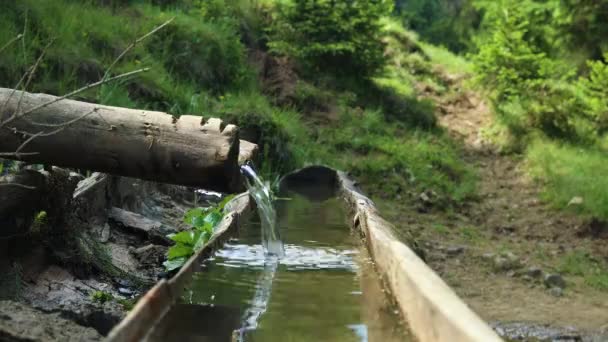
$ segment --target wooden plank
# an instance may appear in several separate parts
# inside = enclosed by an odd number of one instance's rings
[[[394,236],[392,225],[380,216],[372,201],[358,191],[351,180],[343,172],[338,172],[343,195],[353,210],[352,225],[364,235],[378,271],[388,284],[390,292],[395,299],[412,332],[420,342],[492,342],[501,340],[495,332],[454,293],[452,289],[407,246]]]

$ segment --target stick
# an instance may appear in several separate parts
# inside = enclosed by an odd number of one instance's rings
[[[22,32],[15,37],[10,40],[4,45],[0,48],[0,53],[2,53],[7,47],[11,45],[15,42],[23,37],[23,36]]]
[[[127,48],[122,51],[122,52],[113,62],[107,69],[102,79],[106,79],[108,77],[111,70],[118,62],[120,60],[133,48],[139,43],[148,37],[152,35],[173,21],[176,18],[172,18],[157,27],[156,27],[151,31],[132,42]]]

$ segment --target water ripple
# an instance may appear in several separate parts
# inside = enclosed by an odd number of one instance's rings
[[[355,250],[342,250],[326,247],[319,247],[313,248],[287,244],[285,247],[285,255],[279,260],[279,264],[291,271],[306,270],[341,270],[356,271],[358,267],[356,262],[353,257],[359,253]],[[267,263],[262,245],[226,244],[223,249],[216,253],[215,257],[222,260],[217,260],[217,264],[229,267],[246,267],[263,268]]]

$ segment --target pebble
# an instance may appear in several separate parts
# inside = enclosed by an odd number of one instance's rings
[[[542,269],[541,269],[538,267],[533,266],[533,267],[528,268],[526,272],[526,275],[532,278],[539,278],[541,277],[543,273]]]
[[[557,274],[549,274],[545,276],[544,281],[545,286],[549,287],[550,288],[558,288],[563,289],[566,287],[566,283],[564,279],[561,275]]]
[[[446,253],[446,254],[450,256],[455,256],[461,254],[465,251],[465,247],[461,246],[452,246],[445,249]]]
[[[549,291],[551,295],[553,295],[555,297],[562,297],[563,295],[563,289],[558,287],[552,287]]]

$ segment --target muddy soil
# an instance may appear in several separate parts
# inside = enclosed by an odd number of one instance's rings
[[[479,178],[477,198],[454,210],[435,209],[427,213],[419,213],[411,203],[403,203],[389,215],[404,230],[412,230],[419,236],[427,255],[427,261],[448,283],[483,319],[494,324],[498,333],[516,340],[608,341],[608,293],[590,287],[577,277],[557,273],[565,256],[576,250],[583,250],[599,258],[607,257],[606,240],[585,234],[593,223],[563,212],[559,212],[540,200],[541,188],[528,177],[521,155],[504,155],[485,138],[483,132],[492,122],[491,110],[479,95],[462,87],[462,78],[447,76],[443,78],[451,92],[447,94],[437,94],[424,87],[418,89],[421,96],[433,99],[436,103],[440,123],[454,139],[462,142],[464,159],[477,170]],[[544,280],[549,274],[556,274],[565,280],[565,289],[555,289]]]
[[[132,179],[111,177],[99,173],[79,182],[61,218],[52,218],[53,224],[39,224],[24,235],[0,239],[0,341],[96,341],[106,335],[127,313],[139,296],[166,274],[162,265],[169,245],[166,235],[184,228],[182,219],[185,212],[197,205],[204,205],[189,188],[159,184]]]

